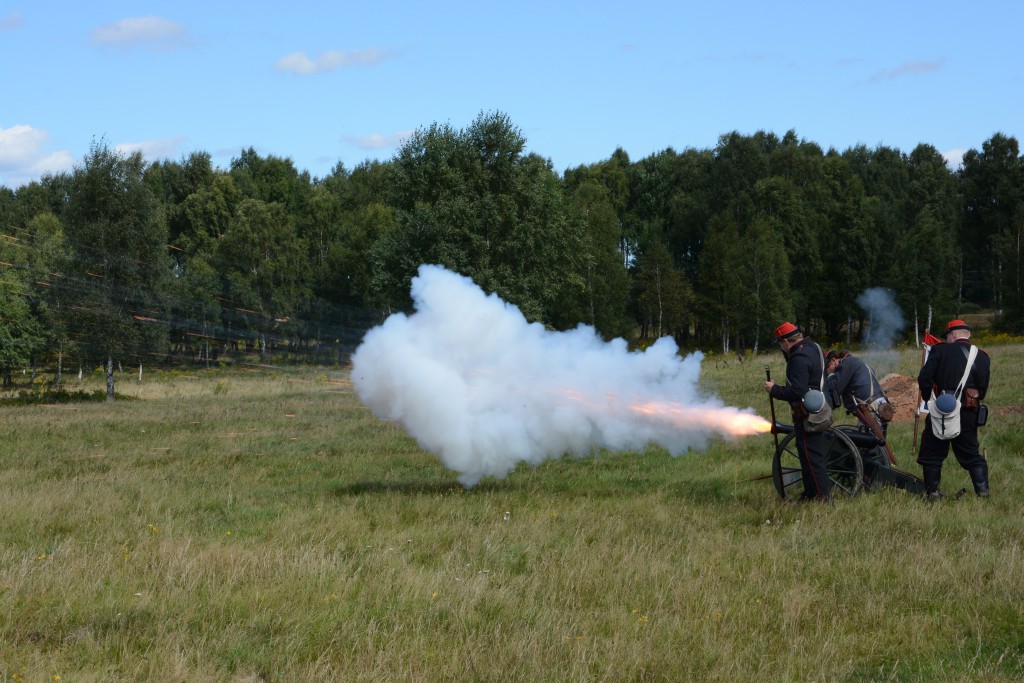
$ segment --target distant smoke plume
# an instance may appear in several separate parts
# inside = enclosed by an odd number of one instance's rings
[[[671,338],[663,338],[642,353],[628,351],[625,340],[603,341],[591,327],[582,325],[568,332],[550,332],[538,323],[528,323],[519,310],[493,294],[488,296],[469,279],[436,266],[423,265],[412,282],[413,315],[395,314],[368,333],[352,358],[352,380],[359,397],[379,417],[400,422],[421,447],[437,455],[467,488],[486,476],[504,477],[522,462],[534,464],[568,454],[585,457],[597,449],[636,450],[657,443],[676,456],[692,448],[704,448],[713,435],[736,436],[767,432],[771,425],[752,411],[728,407],[715,397],[699,395],[700,352],[681,359]]]
[[[904,329],[906,324],[902,312],[894,300],[890,291],[880,287],[874,287],[866,290],[857,297],[857,304],[867,313],[868,322],[863,341],[866,345],[880,349],[887,349],[893,346],[900,333]]]

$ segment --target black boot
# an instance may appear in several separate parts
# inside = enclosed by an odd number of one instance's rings
[[[974,467],[969,470],[975,492],[980,497],[988,497],[990,494],[989,490],[988,471],[987,462]]]
[[[926,492],[926,497],[931,501],[937,501],[941,499],[942,495],[939,489],[941,477],[941,467],[927,466],[923,466],[923,476]]]

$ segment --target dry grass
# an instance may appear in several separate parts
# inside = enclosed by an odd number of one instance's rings
[[[0,406],[9,439],[0,466],[0,494],[5,502],[0,557],[0,675],[6,680],[308,681],[312,680],[1016,681],[1024,677],[1021,424],[1021,414],[1001,416],[983,434],[992,462],[993,499],[967,498],[935,507],[892,489],[824,506],[783,507],[768,481],[748,481],[768,471],[772,437],[717,443],[707,452],[674,459],[659,451],[550,462],[464,492],[449,473],[394,426],[379,422],[358,403],[342,371],[268,369],[251,372],[148,373],[119,383],[118,392],[138,400],[58,406]],[[769,356],[752,363],[705,367],[705,383],[732,404],[768,410],[760,385],[765,361],[781,376],[781,358]],[[1020,377],[1024,348],[991,348],[998,374],[990,399],[993,406],[1024,403],[1010,373]],[[910,425],[898,425],[892,438],[902,466],[913,471]],[[946,488],[970,485],[952,460],[946,466]],[[916,354],[908,351],[897,362],[912,373]]]

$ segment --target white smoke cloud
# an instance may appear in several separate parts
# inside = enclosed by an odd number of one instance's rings
[[[716,397],[699,395],[698,384],[702,355],[698,352],[681,359],[673,339],[664,337],[644,352],[629,352],[625,340],[603,341],[589,325],[565,332],[550,332],[538,323],[528,323],[518,308],[484,292],[469,279],[436,266],[423,265],[412,282],[413,315],[395,314],[368,333],[352,358],[352,380],[359,397],[380,418],[399,421],[421,447],[437,455],[467,488],[486,476],[504,477],[522,462],[534,464],[568,454],[585,457],[597,449],[634,450],[656,443],[675,455],[705,447],[712,435],[741,435],[768,431],[769,423],[748,410],[726,407]]]
[[[904,329],[906,324],[901,310],[895,302],[890,291],[880,287],[876,287],[865,290],[857,297],[857,304],[868,314],[868,323],[864,339],[865,344],[883,349],[891,348],[900,332]]]

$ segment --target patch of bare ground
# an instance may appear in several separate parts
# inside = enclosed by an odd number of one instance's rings
[[[889,401],[895,409],[895,415],[893,421],[898,422],[915,420],[916,409],[919,403],[920,395],[916,379],[913,377],[892,372],[881,379],[880,383],[885,391]]]
[[[919,390],[916,379],[910,376],[893,373],[882,378],[880,382],[890,402],[895,407],[895,416],[893,421],[899,422],[915,420],[915,412],[920,400]],[[990,409],[997,415],[1024,414],[1024,406],[1016,405],[1008,406],[994,406]]]

